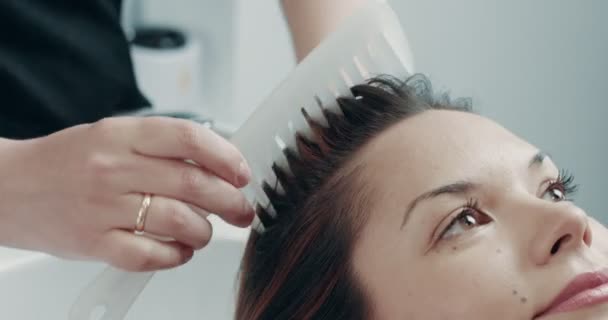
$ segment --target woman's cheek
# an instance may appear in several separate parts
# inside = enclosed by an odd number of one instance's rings
[[[608,229],[594,218],[588,217],[592,235],[592,239],[591,248],[600,251],[608,256]]]

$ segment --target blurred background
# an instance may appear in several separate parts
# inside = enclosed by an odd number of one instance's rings
[[[414,53],[417,71],[429,75],[438,90],[450,90],[452,95],[472,97],[475,109],[482,114],[494,119],[551,154],[561,166],[573,172],[580,187],[576,202],[604,222],[608,222],[608,212],[602,196],[608,176],[605,166],[608,155],[608,105],[604,97],[608,91],[608,22],[605,18],[608,8],[608,2],[599,0],[580,1],[552,0],[527,1],[523,0],[499,1],[471,0],[448,1],[432,0],[388,0],[400,18]],[[125,27],[136,25],[162,25],[175,26],[192,34],[201,49],[200,78],[200,102],[192,106],[213,119],[217,129],[228,134],[236,129],[248,115],[288,74],[295,64],[288,33],[277,0],[240,1],[236,0],[130,0],[125,3]]]

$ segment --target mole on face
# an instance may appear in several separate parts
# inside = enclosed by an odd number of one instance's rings
[[[459,248],[457,246],[453,246],[452,249],[454,251],[455,251]]]
[[[502,250],[500,249],[496,249],[496,253],[498,254],[502,253]]]
[[[524,304],[527,302],[527,298],[525,297],[521,297],[520,300],[521,303]],[[513,290],[512,293],[515,297],[516,296],[518,295],[518,291],[517,290]]]

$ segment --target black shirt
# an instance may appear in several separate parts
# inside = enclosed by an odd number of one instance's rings
[[[40,136],[77,124],[95,121],[114,114],[139,108],[149,105],[136,86],[127,40],[120,25],[121,0],[0,0],[0,136],[11,138],[26,138]]]

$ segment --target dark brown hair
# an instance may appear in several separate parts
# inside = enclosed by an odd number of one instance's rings
[[[469,110],[470,101],[461,99],[452,103],[447,95],[434,96],[428,78],[422,75],[415,75],[403,81],[387,76],[376,77],[364,84],[351,87],[352,97],[337,98],[337,102],[342,114],[324,111],[329,126],[325,127],[312,120],[303,112],[314,134],[312,139],[297,135],[297,151],[285,149],[290,170],[284,170],[275,164],[273,169],[283,190],[279,192],[276,187],[266,184],[264,188],[276,213],[274,218],[263,208],[257,207],[257,213],[266,228],[264,233],[251,232],[241,266],[236,316],[238,320],[269,319],[368,319],[371,313],[371,306],[351,267],[351,254],[359,233],[366,220],[367,202],[373,191],[366,187],[362,167],[347,167],[348,161],[369,141],[396,123],[411,116],[432,109]]]

